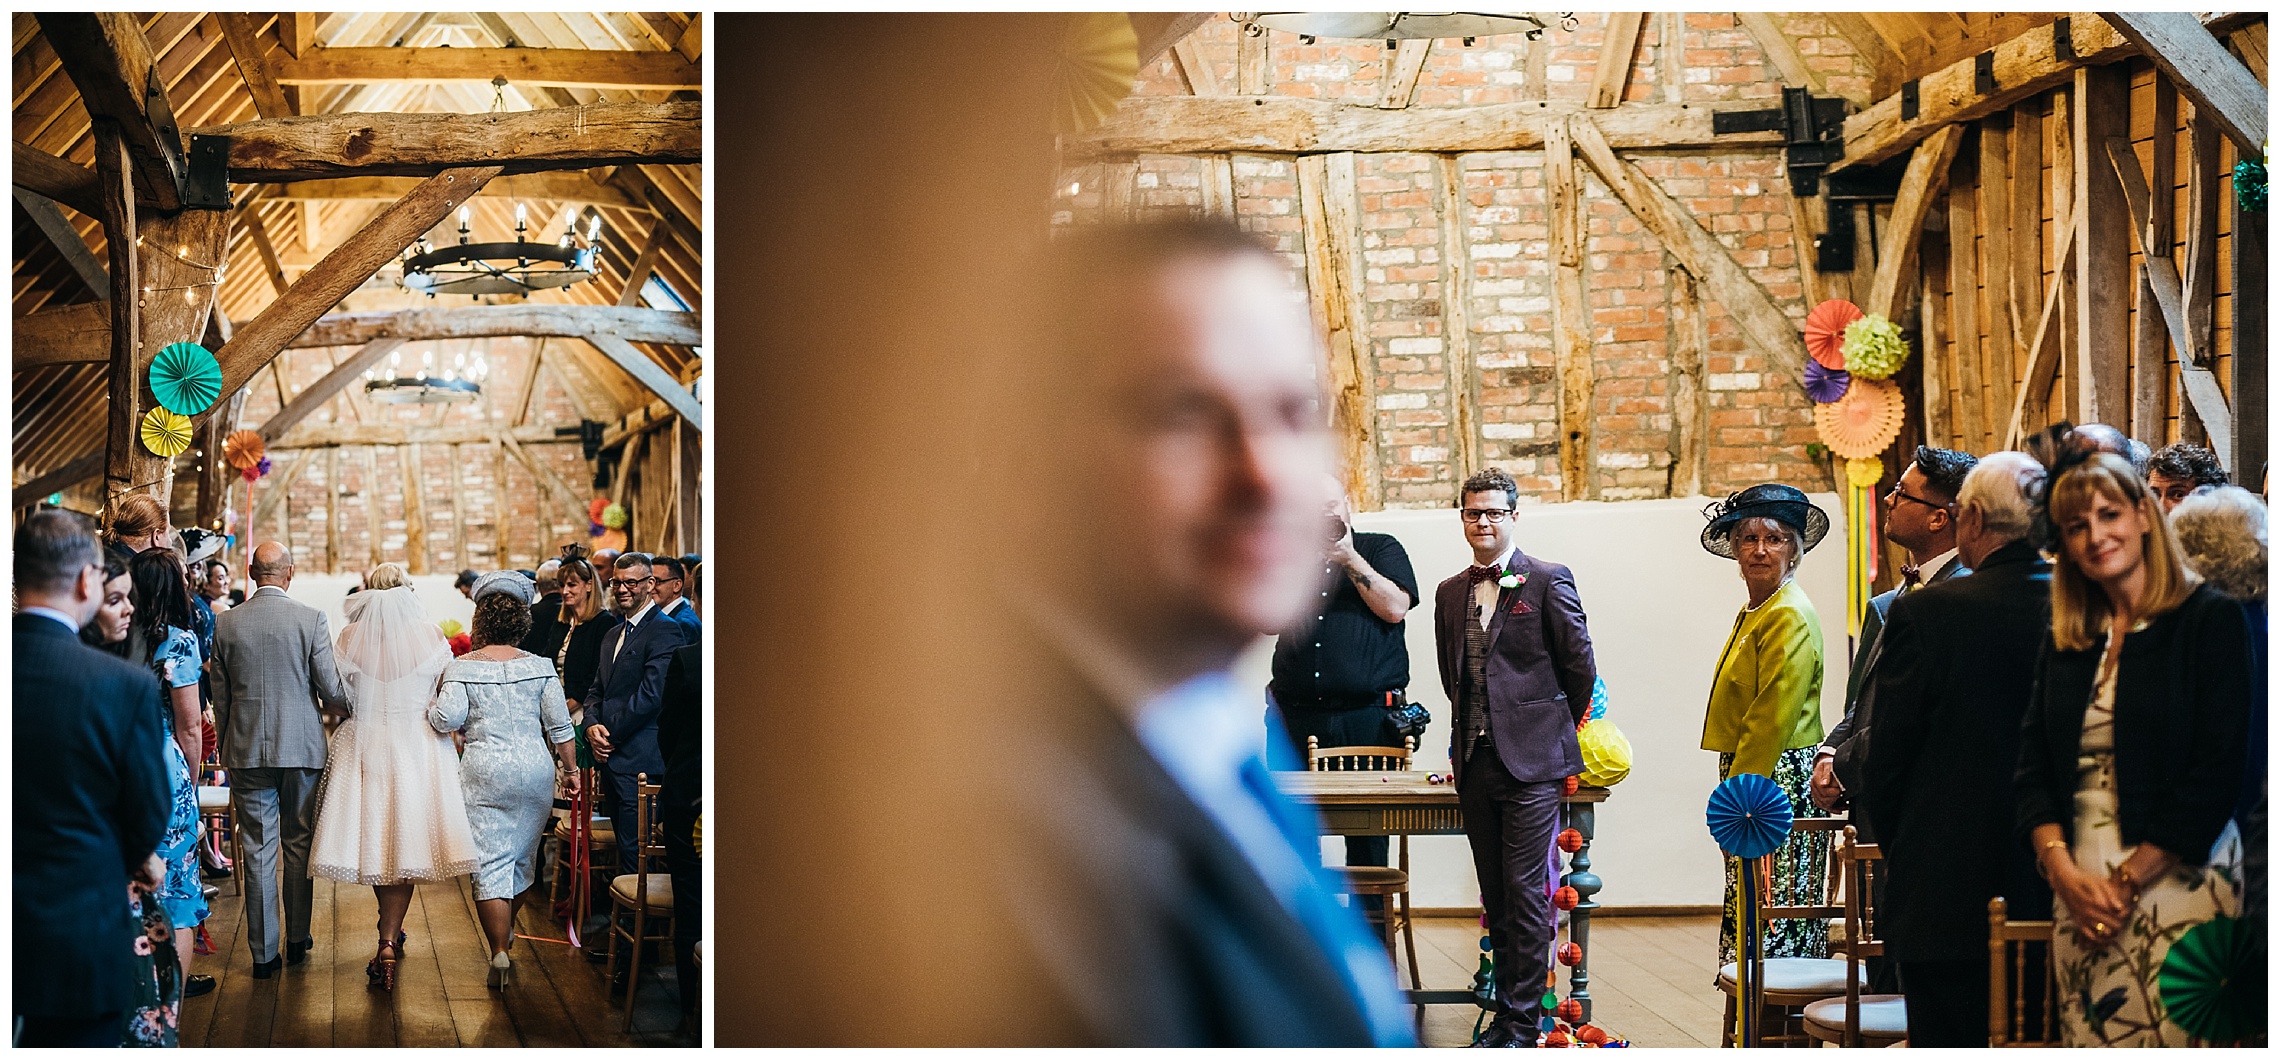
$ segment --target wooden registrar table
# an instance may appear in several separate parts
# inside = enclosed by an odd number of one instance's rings
[[[1454,784],[1428,782],[1429,773],[1414,771],[1276,772],[1275,783],[1286,795],[1318,810],[1324,834],[1344,836],[1464,835],[1463,820]],[[1577,890],[1580,900],[1570,915],[1570,939],[1580,947],[1583,958],[1570,971],[1568,997],[1582,1003],[1584,1023],[1591,1020],[1592,1002],[1589,993],[1589,922],[1602,881],[1590,871],[1589,851],[1595,835],[1595,807],[1609,797],[1607,788],[1585,787],[1563,798],[1564,827],[1578,830],[1583,845],[1569,857],[1569,870],[1561,881]],[[1404,991],[1411,1004],[1475,1004],[1471,988]]]

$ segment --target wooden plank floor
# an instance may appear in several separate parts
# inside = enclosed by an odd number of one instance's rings
[[[241,934],[243,903],[233,883],[223,883],[207,925],[218,952],[193,959],[192,972],[217,976],[218,990],[185,1003],[179,1034],[182,1046],[517,1047],[696,1046],[695,1033],[679,1033],[678,988],[670,946],[659,947],[660,964],[644,966],[632,1033],[622,1032],[623,1004],[608,996],[603,967],[560,944],[517,942],[513,950],[516,980],[503,991],[486,987],[488,951],[476,916],[471,879],[464,877],[452,882],[418,885],[404,928],[408,938],[393,995],[368,986],[364,968],[376,945],[377,898],[370,887],[315,880],[311,931],[316,943],[306,962],[266,981],[252,978],[252,952]],[[526,907],[517,926],[522,934],[560,937],[561,927]]]
[[[1641,1047],[1717,1047],[1722,1023],[1723,997],[1715,987],[1718,917],[1598,918],[1591,924],[1590,990],[1595,1023]],[[1479,964],[1481,929],[1476,920],[1419,918],[1417,938],[1418,956],[1424,985],[1429,988],[1466,988]],[[1479,1009],[1469,1006],[1439,1005],[1426,1007],[1422,1044],[1437,1047],[1468,1045]],[[1566,968],[1560,969],[1560,994],[1566,995]],[[1407,968],[1401,968],[1401,983],[1407,986]]]

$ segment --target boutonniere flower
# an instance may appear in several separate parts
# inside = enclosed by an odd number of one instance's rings
[[[1524,584],[1527,579],[1525,574],[1507,572],[1497,578],[1497,584],[1504,589],[1514,589]]]

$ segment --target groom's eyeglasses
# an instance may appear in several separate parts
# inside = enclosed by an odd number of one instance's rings
[[[635,588],[642,585],[654,583],[657,579],[653,576],[637,579],[615,579],[608,584],[614,588]]]

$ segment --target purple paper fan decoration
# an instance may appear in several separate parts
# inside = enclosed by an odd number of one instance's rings
[[[1832,403],[1842,398],[1849,390],[1851,375],[1845,370],[1828,368],[1809,358],[1805,366],[1805,391],[1814,402],[1823,404]]]

